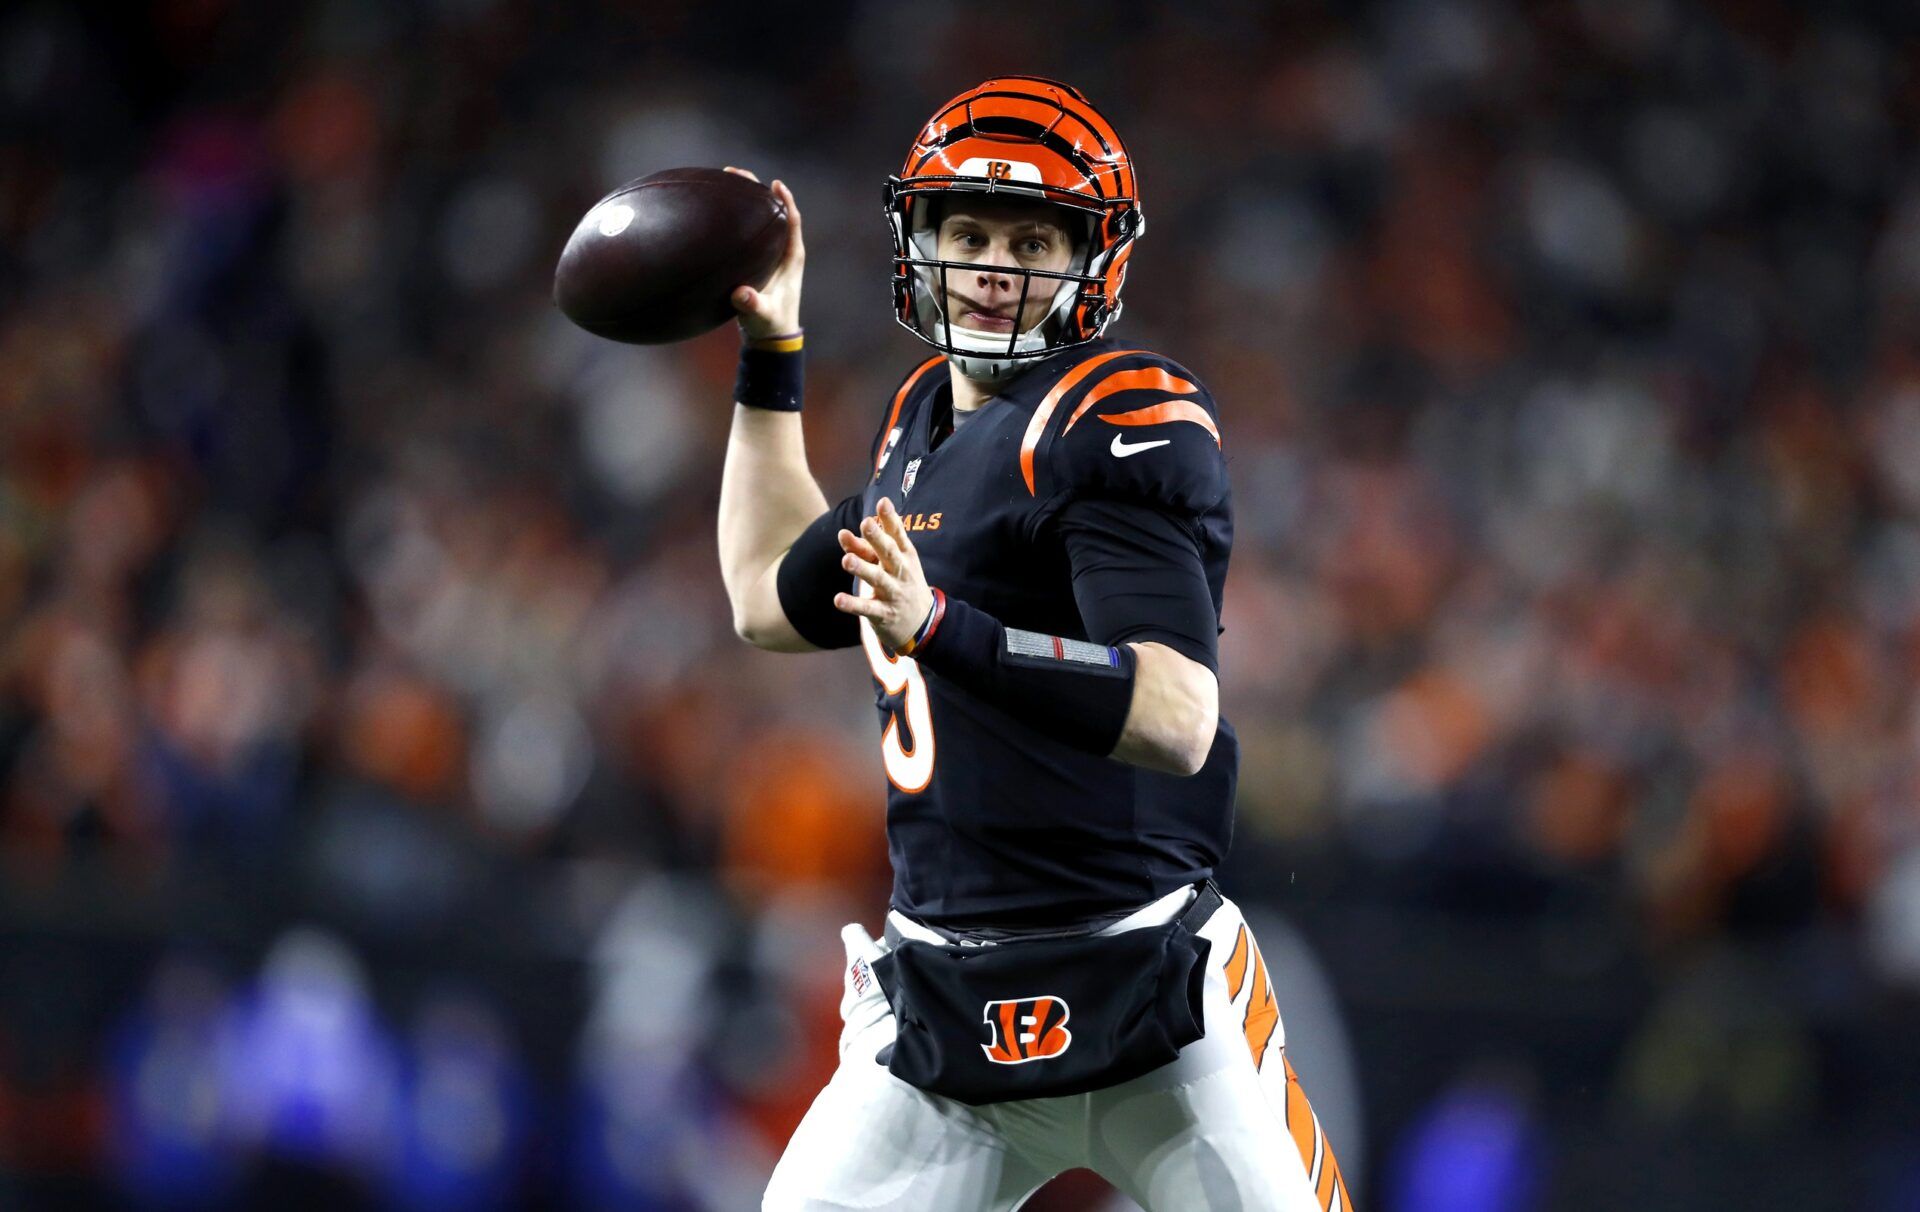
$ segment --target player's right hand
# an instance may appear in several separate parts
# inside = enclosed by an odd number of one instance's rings
[[[784,257],[765,286],[757,290],[750,285],[741,285],[734,290],[730,300],[739,315],[740,326],[749,339],[791,335],[801,331],[799,316],[802,280],[805,258],[801,215],[792,193],[781,180],[771,182],[770,190],[786,208],[788,219],[788,245]],[[725,170],[758,183],[758,177],[750,171],[726,165]]]

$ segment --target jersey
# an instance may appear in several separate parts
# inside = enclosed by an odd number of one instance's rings
[[[1223,716],[1204,769],[1190,778],[1164,774],[1079,751],[1044,735],[881,645],[869,622],[830,611],[832,593],[860,589],[826,541],[891,499],[911,533],[929,584],[996,617],[1009,628],[1104,644],[1154,635],[1091,635],[1076,593],[1071,521],[1143,514],[1173,536],[1206,584],[1200,605],[1216,631],[1232,536],[1231,502],[1216,406],[1193,374],[1158,354],[1099,341],[1054,355],[1024,374],[954,429],[951,423],[951,383],[942,358],[923,363],[896,391],[874,442],[868,483],[815,524],[815,534],[794,546],[781,570],[781,603],[804,637],[821,647],[862,646],[873,673],[889,793],[887,828],[896,909],[934,926],[1023,928],[1113,917],[1212,874],[1230,839],[1239,742]],[[1203,653],[1176,639],[1175,646],[1212,664],[1211,631]]]

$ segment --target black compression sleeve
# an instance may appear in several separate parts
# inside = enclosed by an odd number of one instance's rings
[[[1074,501],[1064,507],[1056,520],[1071,564],[1076,602],[1089,636],[1102,644],[1157,641],[1218,673],[1218,618],[1199,549],[1191,530],[1172,514],[1141,504],[1090,499]]]
[[[1055,740],[1100,756],[1109,756],[1120,738],[1131,704],[1136,658],[1132,650],[1007,628],[985,611],[937,593],[937,619],[911,654],[921,666]]]
[[[841,565],[843,553],[836,536],[840,528],[857,532],[863,515],[861,493],[846,498],[809,524],[782,559],[775,578],[781,609],[800,637],[820,649],[848,648],[859,643],[857,619],[833,606],[834,594],[853,591],[853,578]]]

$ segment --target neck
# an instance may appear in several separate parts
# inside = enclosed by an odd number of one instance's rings
[[[995,394],[994,390],[962,375],[958,367],[949,362],[949,369],[952,391],[952,407],[957,412],[971,412],[983,404]]]

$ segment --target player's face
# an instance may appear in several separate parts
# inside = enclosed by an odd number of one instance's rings
[[[969,263],[977,269],[946,271],[946,311],[957,327],[999,333],[1024,332],[1040,322],[1051,309],[1060,280],[1032,277],[1023,308],[1020,304],[1023,284],[1030,280],[1017,270],[1066,271],[1073,257],[1073,243],[1060,208],[1041,202],[981,196],[948,203],[938,230],[938,255],[941,260]]]

